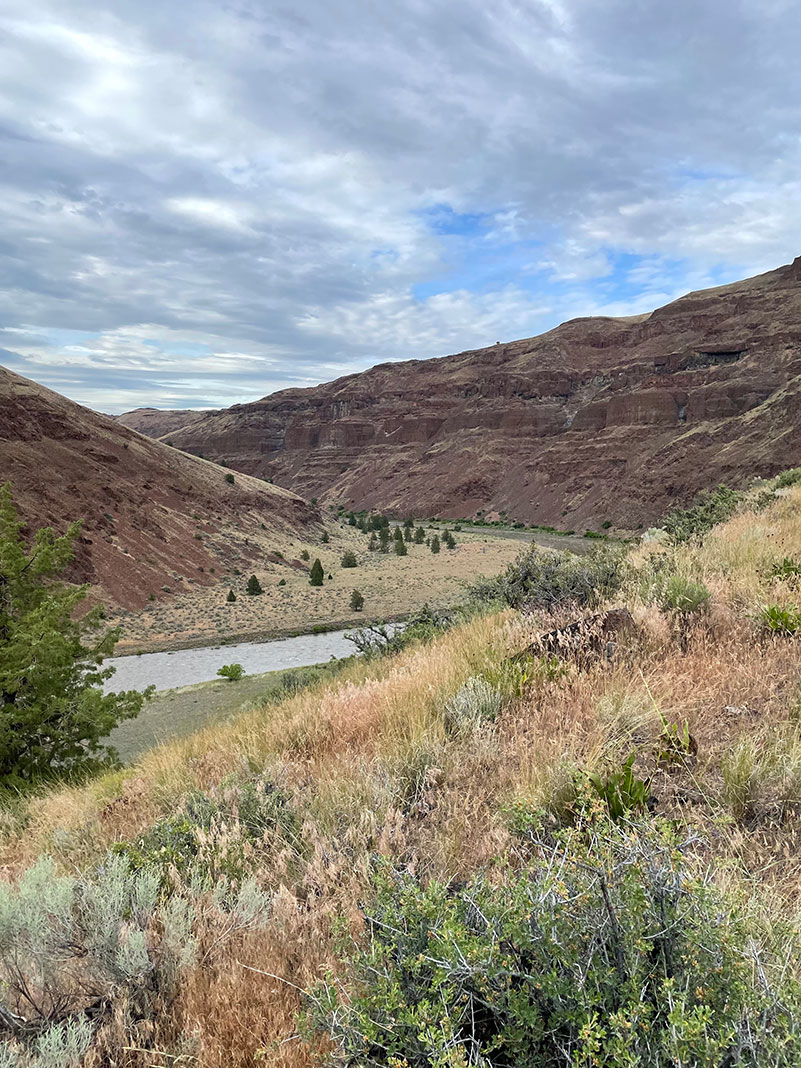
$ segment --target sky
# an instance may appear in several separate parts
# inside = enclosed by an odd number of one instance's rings
[[[120,412],[138,406],[208,408],[253,400],[285,387],[313,385],[388,360],[431,357],[537,334],[573,316],[646,312],[686,292],[772,269],[801,254],[801,6],[797,0],[374,0],[242,0],[166,3],[162,0],[0,0],[0,363],[99,411]]]

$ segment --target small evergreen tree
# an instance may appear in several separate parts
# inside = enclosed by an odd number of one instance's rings
[[[401,536],[401,539],[394,542],[394,551],[396,555],[400,556],[404,556],[408,555],[407,545]]]
[[[404,536],[404,540],[408,543],[412,542],[413,536],[413,529],[410,527],[404,527],[403,536]]]
[[[364,598],[360,591],[353,589],[350,600],[350,608],[354,611],[362,611],[364,604]]]
[[[233,485],[235,482],[234,474],[228,472],[225,476],[226,483]]]
[[[88,586],[67,586],[58,580],[73,557],[73,545],[81,530],[80,522],[72,523],[63,536],[57,537],[49,527],[37,530],[27,548],[12,497],[10,483],[0,488],[0,785],[16,789],[39,779],[95,770],[117,760],[116,750],[101,743],[119,721],[136,717],[152,688],[142,693],[134,691],[103,694],[102,683],[113,675],[113,668],[101,668],[103,660],[112,654],[120,635],[119,629],[99,631],[103,610],[98,606],[77,620],[74,610],[86,598]]]
[[[401,526],[396,526],[393,533],[393,537],[395,542],[403,542],[403,532]]]
[[[319,558],[316,558],[313,563],[310,572],[309,582],[311,586],[320,587],[323,585],[324,575],[323,567]]]
[[[389,550],[389,546],[390,536],[388,527],[381,527],[379,530],[379,547],[381,552],[386,554]]]
[[[430,549],[433,554],[439,554],[441,546],[439,538],[435,533],[430,542]]]
[[[308,561],[310,559],[310,555],[307,549],[303,549],[300,555],[300,559],[304,561]]]
[[[229,589],[229,591],[226,599],[228,603],[232,603],[236,602],[237,598],[235,593],[234,593],[233,589]]]
[[[321,537],[321,541],[323,544],[327,544],[330,540],[328,532],[324,530]]]
[[[379,547],[379,543],[375,533],[376,532],[372,532],[370,540],[368,546],[369,551],[376,551]]]
[[[346,551],[341,558],[341,568],[355,568],[357,565],[357,559],[355,554],[351,551]]]
[[[414,542],[417,544],[424,544],[426,537],[425,530],[422,526],[418,526],[415,531],[414,536]]]
[[[247,594],[251,596],[263,594],[263,590],[256,575],[254,573],[248,580],[246,588]]]
[[[443,537],[443,540],[448,549],[453,549],[456,545],[456,541],[452,534],[450,530],[446,530]]]

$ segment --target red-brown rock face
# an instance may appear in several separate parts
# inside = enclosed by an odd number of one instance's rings
[[[75,518],[84,522],[71,577],[98,585],[101,598],[127,608],[140,607],[150,596],[164,597],[163,585],[175,593],[192,583],[207,584],[234,564],[252,557],[253,537],[265,527],[273,532],[320,534],[320,512],[292,493],[238,473],[232,486],[222,468],[148,439],[109,418],[95,414],[30,381],[0,367],[0,485],[10,480],[19,514],[31,529],[48,524],[60,532]]]
[[[801,259],[789,266],[739,283],[688,295],[646,316],[576,319],[538,337],[433,360],[385,364],[316,388],[291,390],[199,418],[169,438],[181,447],[324,500],[418,515],[467,516],[478,510],[504,510],[517,519],[575,525],[609,519],[624,527],[655,520],[674,502],[720,480],[738,484],[801,462]]]

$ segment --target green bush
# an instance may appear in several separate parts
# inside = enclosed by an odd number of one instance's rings
[[[778,489],[787,488],[801,482],[801,468],[793,468],[785,471],[776,476],[773,482],[774,488]]]
[[[323,584],[324,574],[321,562],[319,558],[316,558],[311,567],[309,574],[309,585],[316,587],[321,587]]]
[[[620,591],[625,575],[624,557],[620,551],[608,549],[594,549],[591,553],[580,556],[566,551],[560,552],[541,549],[533,545],[521,553],[499,578],[487,580],[482,578],[472,585],[470,590],[472,598],[482,602],[503,601],[512,607],[530,610],[543,609],[549,612],[564,608],[594,608]]]
[[[437,535],[435,533],[430,540],[430,551],[434,554],[438,554],[440,551],[440,541]]]
[[[328,532],[324,530],[321,536],[321,542],[326,545],[330,540]]]
[[[304,561],[309,561],[310,557],[309,551],[307,549],[303,549],[300,554],[300,559]]]
[[[764,606],[760,611],[757,618],[762,630],[773,636],[792,637],[801,631],[801,611],[794,605],[780,605],[775,603]]]
[[[254,573],[248,580],[246,587],[246,591],[248,595],[253,596],[262,594],[263,590],[256,575]]]
[[[226,598],[227,603],[232,603],[236,602],[237,598],[235,593],[234,593],[233,589],[230,589]]]
[[[785,557],[780,561],[773,564],[771,570],[771,575],[774,579],[787,580],[794,580],[801,576],[801,562],[789,557]]]
[[[234,474],[228,472],[225,476],[226,483],[233,485],[235,482]]]
[[[528,865],[500,864],[491,878],[479,875],[467,883],[424,883],[415,875],[380,864],[374,876],[375,899],[365,918],[366,934],[360,941],[345,937],[342,951],[350,976],[332,976],[309,993],[304,1023],[307,1033],[325,1032],[343,1064],[414,1068],[466,1068],[470,1065],[529,1068],[793,1068],[801,1062],[801,991],[793,970],[798,938],[788,925],[760,926],[746,907],[691,868],[671,831],[636,821],[619,825],[603,821],[557,835],[555,845],[537,839]]]
[[[634,775],[633,766],[636,754],[632,753],[619,769],[615,768],[607,770],[603,775],[599,773],[589,774],[587,778],[596,795],[605,803],[611,819],[616,822],[632,813],[645,808],[650,795],[650,784]]]
[[[233,682],[241,680],[245,673],[243,666],[238,663],[232,663],[221,667],[217,672],[217,676],[227,679]]]
[[[425,530],[422,526],[418,526],[415,530],[413,539],[415,544],[424,544],[425,540]]]
[[[695,537],[702,537],[717,524],[731,517],[742,500],[743,494],[724,485],[720,485],[716,489],[703,491],[697,495],[692,505],[688,509],[675,508],[665,516],[662,525],[675,543],[683,542]]]
[[[352,611],[362,611],[364,604],[364,597],[359,590],[353,589],[350,599],[350,607]]]
[[[708,609],[711,595],[707,587],[701,582],[696,582],[677,573],[673,573],[666,577],[662,583],[658,592],[657,601],[662,611],[676,614],[682,616],[691,616],[698,615]]]
[[[341,558],[341,568],[354,568],[358,566],[357,558],[354,552],[350,551],[346,551]]]

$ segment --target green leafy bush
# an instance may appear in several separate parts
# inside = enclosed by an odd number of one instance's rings
[[[632,769],[637,754],[632,753],[620,768],[609,769],[604,774],[592,773],[587,776],[590,785],[598,797],[605,803],[611,819],[616,822],[623,819],[632,813],[645,808],[650,795],[650,786],[648,782],[637,777]]]
[[[622,552],[609,549],[596,549],[585,555],[544,550],[533,545],[521,553],[498,579],[483,579],[471,585],[471,597],[480,601],[501,600],[513,607],[528,610],[544,609],[550,613],[562,608],[594,608],[620,590],[624,579],[625,567]]]
[[[702,537],[717,524],[731,517],[742,500],[743,494],[724,485],[720,485],[715,489],[703,491],[697,495],[692,505],[687,509],[675,508],[665,516],[662,525],[674,542],[683,542],[695,537]]]
[[[676,573],[672,573],[664,577],[659,587],[657,595],[657,601],[662,611],[683,616],[696,616],[707,610],[711,597],[710,590],[703,584]]]
[[[345,940],[342,951],[350,971],[350,981],[332,977],[309,993],[305,1027],[326,1032],[345,1064],[419,1068],[465,1068],[469,1065],[531,1068],[794,1068],[801,1060],[801,993],[791,963],[798,948],[790,927],[763,930],[742,905],[688,865],[672,832],[640,823],[599,823],[559,834],[555,844],[535,841],[532,860],[522,871],[509,863],[466,884],[422,883],[417,876],[381,864],[375,874],[375,901],[366,914],[366,935],[361,941]]]
[[[757,619],[763,631],[773,636],[792,637],[801,631],[801,612],[796,605],[780,605],[775,603],[764,606],[758,614]]]
[[[782,560],[773,564],[771,570],[771,575],[774,579],[785,580],[794,580],[801,576],[801,561],[785,556]]]
[[[225,476],[226,483],[233,485],[235,482],[234,474],[228,472]]]
[[[310,555],[307,549],[303,549],[300,554],[300,559],[304,561],[309,561]]]
[[[237,662],[232,664],[224,665],[217,671],[216,675],[234,682],[241,680],[245,673],[243,666]]]
[[[773,484],[776,489],[788,488],[801,482],[801,468],[795,468],[784,471],[775,477]]]

